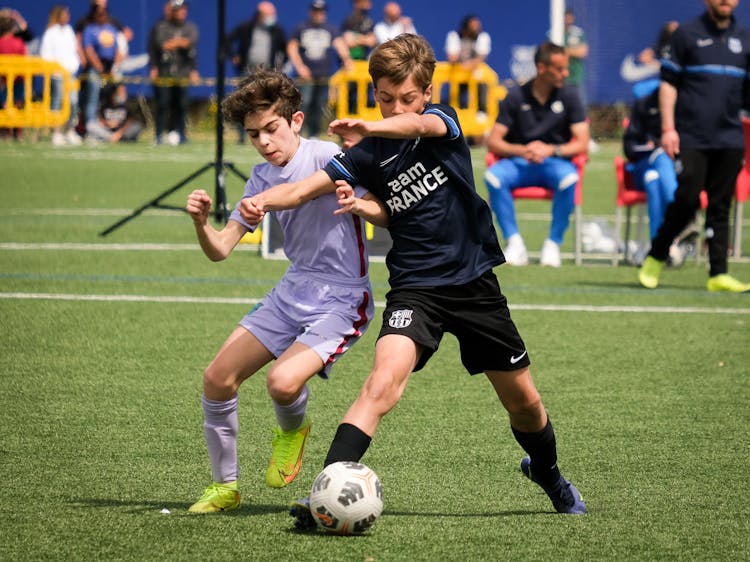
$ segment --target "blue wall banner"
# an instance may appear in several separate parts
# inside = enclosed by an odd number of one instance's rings
[[[591,104],[609,104],[632,99],[631,84],[649,71],[637,65],[636,56],[645,47],[653,45],[663,23],[669,20],[686,20],[697,16],[705,9],[702,0],[568,0],[568,5],[576,14],[576,24],[585,30],[591,51],[587,63],[587,96]],[[439,60],[445,60],[445,36],[468,14],[477,14],[492,39],[492,51],[487,62],[503,80],[526,79],[533,71],[533,54],[535,46],[545,39],[549,26],[549,0],[528,0],[521,2],[506,0],[401,0],[402,13],[411,17],[418,31],[430,41]],[[164,2],[157,0],[109,0],[109,12],[134,30],[134,37],[130,45],[131,74],[144,77],[148,75],[144,65],[149,28],[163,15]],[[203,77],[216,77],[217,5],[215,0],[189,0],[189,18],[200,26],[199,69]],[[10,0],[2,4],[20,11],[26,18],[36,37],[40,38],[45,28],[49,11],[56,4],[68,4],[74,22],[85,14],[90,0]],[[277,0],[278,20],[288,33],[307,17],[310,0]],[[251,17],[257,4],[255,0],[226,0],[226,30]],[[351,0],[328,0],[328,20],[338,27],[351,9]],[[750,28],[750,1],[744,0],[735,12],[741,22]],[[385,0],[373,0],[371,16],[376,22],[381,18]],[[207,97],[214,89],[205,86],[191,89],[192,96]],[[144,84],[130,87],[143,89],[150,96],[150,87]],[[234,76],[228,65],[227,76]]]

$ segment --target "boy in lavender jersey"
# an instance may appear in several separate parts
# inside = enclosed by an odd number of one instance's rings
[[[284,251],[292,263],[282,279],[264,299],[242,319],[205,371],[203,378],[204,431],[211,463],[213,482],[189,511],[197,514],[224,511],[239,508],[237,445],[239,385],[275,358],[266,378],[279,426],[275,433],[272,456],[266,474],[266,484],[278,488],[288,485],[298,475],[310,424],[305,412],[309,393],[305,383],[317,373],[326,379],[332,364],[363,334],[371,320],[374,308],[369,278],[363,219],[354,215],[341,213],[335,194],[326,195],[296,209],[275,214],[284,232]],[[305,116],[300,110],[301,96],[291,80],[279,72],[260,69],[246,79],[225,101],[224,114],[228,120],[243,124],[253,144],[266,162],[255,167],[242,198],[252,197],[277,184],[302,178],[325,166],[340,149],[334,143],[300,138],[299,133]],[[258,221],[243,219],[237,207],[221,232],[207,223],[212,201],[204,190],[195,190],[188,197],[186,209],[192,217],[200,245],[212,262],[227,258],[244,234],[257,228]],[[367,200],[372,197],[361,187],[358,193]]]

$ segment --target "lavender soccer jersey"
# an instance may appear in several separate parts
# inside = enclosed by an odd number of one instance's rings
[[[284,233],[284,251],[291,263],[290,271],[307,273],[342,284],[349,284],[367,276],[368,263],[363,220],[353,214],[333,215],[334,210],[339,208],[335,194],[320,196],[296,209],[273,212]],[[267,163],[257,165],[245,187],[244,198],[253,196],[273,186],[302,179],[323,168],[340,149],[335,143],[301,138],[299,148],[290,162],[284,168]],[[255,230],[239,214],[239,202],[229,218]],[[366,191],[362,188],[356,188],[357,195],[362,196]]]
[[[309,346],[319,357],[323,365],[318,375],[326,378],[335,361],[364,334],[373,316],[374,304],[367,271],[368,263],[363,220],[352,214],[334,215],[333,211],[339,208],[336,197],[333,193],[316,198],[296,209],[274,212],[284,232],[284,251],[292,263],[285,275],[266,297],[240,321],[240,325],[252,333],[277,358],[296,342]],[[244,197],[250,197],[272,186],[305,178],[323,167],[340,149],[335,143],[302,139],[299,148],[290,162],[282,168],[266,163],[256,166],[246,186]],[[241,217],[236,207],[230,218],[253,230]],[[356,188],[360,197],[366,192],[363,188]]]

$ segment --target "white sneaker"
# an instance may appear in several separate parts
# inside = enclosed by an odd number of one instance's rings
[[[74,146],[78,146],[82,144],[82,139],[73,129],[69,129],[65,136],[67,143]]]
[[[528,264],[528,259],[527,250],[520,234],[514,234],[508,238],[505,248],[503,250],[507,264],[515,266],[524,266]]]
[[[51,142],[53,146],[63,146],[66,144],[66,140],[63,134],[58,131],[54,131],[56,132],[53,132],[51,138]]]
[[[562,263],[561,264],[560,246],[556,243],[549,239],[545,239],[541,252],[540,262],[542,266],[561,267]]]

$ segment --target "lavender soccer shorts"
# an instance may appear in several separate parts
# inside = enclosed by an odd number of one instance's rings
[[[337,280],[333,282],[314,277],[308,273],[292,273],[288,272],[264,299],[242,318],[239,324],[252,333],[277,358],[296,341],[313,349],[325,364],[319,376],[326,378],[334,362],[350,348],[365,332],[373,316],[374,305],[371,287],[367,280]]]

